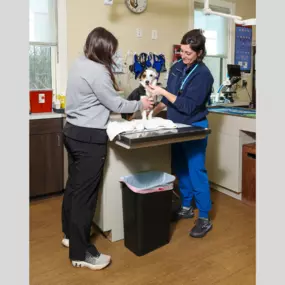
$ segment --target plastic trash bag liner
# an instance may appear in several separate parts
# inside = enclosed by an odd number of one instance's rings
[[[135,192],[143,193],[144,194],[148,193],[161,191],[172,190],[173,188],[173,183],[175,180],[175,176],[169,174],[164,172],[154,171],[150,171],[146,172],[143,172],[126,176],[124,176],[120,177],[120,182],[124,182],[128,187],[130,189]]]

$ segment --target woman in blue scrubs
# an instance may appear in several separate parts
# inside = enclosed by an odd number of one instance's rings
[[[156,86],[151,86],[147,89],[154,95],[162,95],[163,97],[160,103],[154,110],[154,115],[160,112],[167,106],[167,118],[171,120],[175,123],[179,123],[207,128],[208,124],[207,116],[208,112],[206,105],[210,97],[214,80],[212,75],[207,66],[203,63],[203,59],[206,54],[205,44],[206,40],[201,30],[195,29],[186,33],[181,40],[181,60],[175,63],[170,70],[166,89]],[[182,202],[182,206],[177,215],[181,218],[194,218],[194,213],[192,203],[194,199],[199,211],[199,215],[194,226],[190,232],[190,236],[200,238],[206,235],[212,228],[212,223],[209,217],[209,213],[211,206],[210,190],[207,172],[205,166],[205,161],[207,142],[207,138],[198,140],[172,144],[172,163],[174,172],[178,179]]]

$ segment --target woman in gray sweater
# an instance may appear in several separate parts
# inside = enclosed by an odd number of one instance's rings
[[[110,263],[111,257],[100,253],[94,245],[90,243],[90,231],[97,201],[98,192],[107,153],[107,139],[106,128],[111,112],[120,113],[132,113],[138,110],[151,109],[153,103],[144,98],[140,101],[129,101],[122,98],[117,94],[118,88],[111,68],[113,63],[113,56],[117,49],[119,43],[112,33],[103,28],[99,27],[91,31],[86,40],[84,51],[84,55],[75,60],[69,72],[66,95],[66,124],[63,131],[65,147],[68,153],[68,176],[62,206],[62,229],[64,236],[62,244],[69,248],[69,257],[74,267],[85,267],[95,270],[102,269]]]

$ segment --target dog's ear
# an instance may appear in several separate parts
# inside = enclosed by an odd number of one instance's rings
[[[145,68],[141,73],[140,73],[138,78],[141,80],[142,77],[146,70]]]

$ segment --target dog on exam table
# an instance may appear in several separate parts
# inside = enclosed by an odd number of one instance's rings
[[[154,97],[147,91],[145,87],[148,85],[152,85],[154,86],[159,85],[158,80],[158,74],[155,70],[151,68],[147,68],[140,74],[139,79],[139,86],[135,89],[132,92],[127,98],[127,100],[135,100],[139,101],[142,96],[147,96],[152,98],[154,102],[154,107],[158,102],[157,103],[157,98],[156,96]],[[122,118],[123,118],[130,121],[131,120],[138,117],[139,114],[135,113],[130,113],[128,114],[122,114]],[[147,112],[148,111],[144,110],[142,112],[138,111],[140,114],[141,112],[142,119],[146,120],[147,119],[152,119],[153,110],[151,110],[147,117]]]

